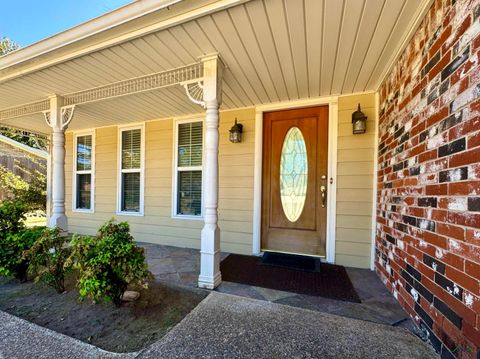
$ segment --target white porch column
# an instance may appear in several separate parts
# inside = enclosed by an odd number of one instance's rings
[[[220,262],[220,230],[218,226],[218,184],[219,172],[218,168],[219,124],[219,107],[221,103],[221,73],[222,69],[218,56],[210,56],[202,60],[204,68],[203,99],[206,108],[205,131],[205,151],[204,168],[205,172],[204,177],[205,182],[204,187],[204,226],[201,233],[201,266],[198,285],[201,288],[213,289],[221,283]]]
[[[49,227],[58,227],[64,231],[68,231],[68,225],[67,218],[65,214],[65,131],[73,116],[74,106],[63,106],[63,98],[55,95],[50,97],[50,110],[43,113],[47,124],[53,129],[52,139],[50,148],[51,154],[51,169],[49,172],[52,177],[46,181],[50,182],[50,192],[46,197],[51,199],[51,212],[48,224]]]

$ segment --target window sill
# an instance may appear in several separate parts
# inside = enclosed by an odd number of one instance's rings
[[[122,212],[124,211],[118,212],[117,210],[116,215],[119,216],[133,216],[140,217],[144,216],[144,213],[142,212]]]
[[[203,216],[185,215],[172,215],[172,219],[189,220],[202,221],[204,220]]]
[[[93,214],[96,212],[92,209],[72,209],[72,212],[77,213],[84,213],[89,214]]]

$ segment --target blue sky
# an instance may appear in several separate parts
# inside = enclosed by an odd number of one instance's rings
[[[65,30],[133,1],[131,0],[0,0],[1,9],[0,28],[0,37],[8,37],[16,42],[23,47]]]

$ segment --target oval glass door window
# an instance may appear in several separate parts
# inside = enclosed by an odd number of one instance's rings
[[[291,222],[296,222],[299,218],[303,210],[305,204],[308,179],[308,165],[305,141],[301,131],[298,127],[291,127],[287,133],[283,143],[280,162],[280,191],[282,207],[286,217]]]

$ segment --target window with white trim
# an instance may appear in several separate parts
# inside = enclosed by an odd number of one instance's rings
[[[120,129],[120,156],[119,201],[119,212],[126,214],[142,214],[143,210],[143,152],[142,150],[143,142],[142,138],[143,134],[143,128],[138,128]]]
[[[203,169],[202,165],[203,157],[203,122],[199,120],[190,122],[181,122],[177,123],[177,137],[176,141],[177,145],[176,163],[176,167],[175,210],[174,214],[177,216],[196,216],[200,217],[202,214],[202,177]]]
[[[94,143],[92,134],[87,134],[83,135],[75,135],[75,162],[74,167],[75,171],[74,180],[74,210],[85,211],[93,211],[94,192],[93,189],[93,149]]]

